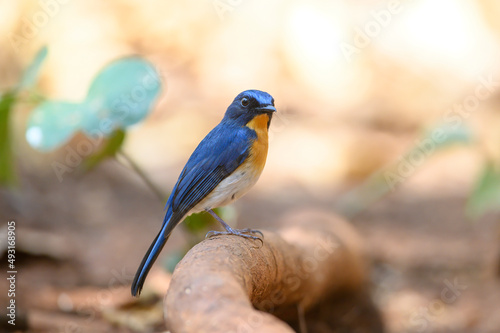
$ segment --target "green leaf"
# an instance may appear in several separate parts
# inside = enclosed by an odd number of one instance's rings
[[[33,110],[29,118],[26,134],[26,138],[29,144],[34,148],[41,151],[48,151],[56,148],[67,142],[78,129],[81,122],[81,112],[80,110],[82,106],[78,103],[74,103],[58,101],[45,101]]]
[[[0,97],[0,185],[13,186],[16,181],[16,177],[14,165],[14,159],[12,151],[12,146],[10,128],[10,112],[16,100],[16,95],[12,92],[8,92]]]
[[[467,212],[470,217],[477,218],[490,211],[500,211],[500,168],[490,161],[486,165],[477,182],[474,190],[467,203]]]
[[[89,132],[103,127],[103,122],[112,125],[105,127],[118,128],[125,128],[137,123],[145,118],[151,109],[154,101],[159,95],[161,88],[161,80],[155,68],[148,62],[139,58],[130,57],[118,60],[113,62],[100,71],[93,81],[89,89],[85,103],[86,105],[83,126],[84,131]]]
[[[191,233],[194,234],[206,233],[208,231],[208,227],[214,224],[214,220],[212,216],[205,212],[197,213],[189,216],[184,220],[183,224],[186,230]]]
[[[28,67],[24,72],[23,76],[17,87],[18,90],[31,88],[37,81],[41,66],[47,55],[48,51],[47,46],[43,46],[38,52],[31,63]]]
[[[184,220],[183,224],[188,232],[195,234],[205,233],[211,230],[214,230],[214,227],[219,225],[219,223],[214,223],[215,219],[208,213],[204,212],[200,212],[202,213],[193,214],[189,216]],[[214,212],[225,221],[229,221],[237,219],[237,214],[236,209],[232,206],[226,206],[213,209]]]
[[[85,161],[85,167],[88,171],[93,168],[101,162],[106,159],[115,156],[120,149],[124,141],[126,133],[122,130],[117,130],[108,138],[104,147],[98,152],[88,157]]]

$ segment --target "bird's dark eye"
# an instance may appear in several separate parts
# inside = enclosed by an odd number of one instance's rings
[[[241,105],[244,107],[248,106],[249,104],[250,103],[248,98],[245,97],[241,99]]]

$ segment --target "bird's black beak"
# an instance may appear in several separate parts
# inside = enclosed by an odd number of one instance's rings
[[[277,112],[276,108],[272,105],[267,105],[265,106],[256,108],[257,111],[265,113],[272,113]]]

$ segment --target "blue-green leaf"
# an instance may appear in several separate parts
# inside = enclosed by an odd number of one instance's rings
[[[28,123],[26,134],[26,138],[29,144],[34,148],[41,151],[46,151],[57,148],[70,139],[76,130],[77,131],[81,122],[81,104],[75,103],[56,101],[46,101],[39,105],[31,114]]]
[[[83,130],[88,136],[110,136],[118,130],[123,129],[140,121],[148,114],[154,101],[159,95],[161,88],[159,75],[151,64],[139,58],[130,57],[117,60],[104,67],[94,79],[89,89],[86,99],[81,103],[73,103],[58,101],[45,101],[32,112],[27,128],[26,137],[31,146],[42,151],[50,150],[58,147],[71,138],[76,131]],[[30,83],[46,53],[46,48],[41,50],[34,63],[27,72],[27,78],[24,82]]]
[[[472,136],[471,131],[469,127],[462,123],[457,125],[445,124],[440,125],[435,127],[427,132],[425,136],[420,142],[423,145],[431,146],[437,149],[445,148],[455,144],[466,144],[472,142]]]
[[[110,128],[113,130],[117,128],[125,128],[138,122],[144,119],[152,108],[153,101],[159,96],[161,88],[161,80],[155,68],[148,62],[142,59],[130,57],[118,60],[113,62],[104,68],[96,77],[93,81],[90,88],[85,102],[86,106],[86,111],[84,117],[83,129],[87,132],[98,130],[105,132],[104,128]],[[108,136],[111,133],[103,133]]]
[[[467,211],[468,215],[474,218],[477,218],[490,211],[500,211],[500,169],[492,162],[487,162],[484,169],[477,182],[474,190],[467,203]]]
[[[48,51],[47,46],[43,46],[38,52],[31,63],[25,71],[21,80],[18,85],[18,89],[26,89],[30,88],[35,84],[39,74],[41,66],[47,55]]]

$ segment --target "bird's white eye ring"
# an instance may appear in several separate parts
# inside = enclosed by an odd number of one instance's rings
[[[248,106],[249,104],[250,103],[248,98],[245,97],[241,99],[241,105],[244,107]]]

